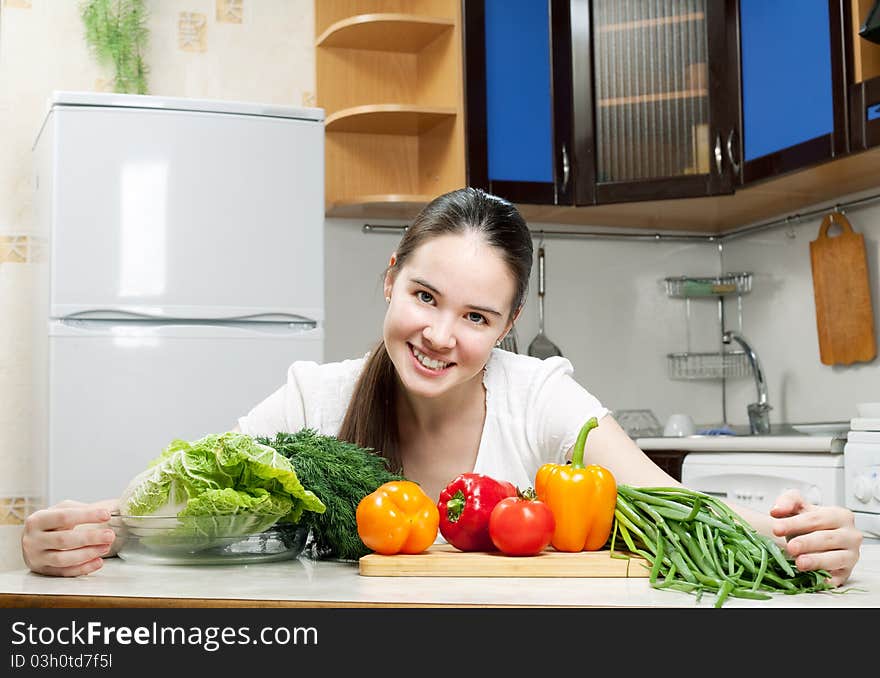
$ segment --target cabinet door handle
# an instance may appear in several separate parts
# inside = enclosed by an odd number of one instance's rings
[[[570,166],[566,144],[562,144],[562,164],[563,174],[561,192],[566,192],[570,174]]]
[[[734,160],[733,145],[734,131],[732,128],[728,134],[726,146],[727,151],[727,155],[735,176],[738,176],[740,171],[740,165]]]
[[[716,134],[716,141],[714,151],[716,168],[719,175],[721,174],[722,170],[722,151],[720,134]]]

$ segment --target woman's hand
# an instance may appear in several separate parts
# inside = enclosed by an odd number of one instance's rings
[[[848,579],[859,557],[863,537],[861,532],[854,527],[854,514],[844,507],[814,505],[807,502],[797,490],[788,490],[778,497],[769,514],[775,519],[772,526],[773,535],[787,539],[785,547],[789,555],[795,558],[795,564],[800,571],[823,569],[831,574],[831,583],[838,587]]]
[[[37,510],[26,518],[21,540],[23,557],[26,564],[32,571],[47,575],[72,577],[91,573],[101,568],[103,564],[102,557],[111,555],[115,534],[108,524],[115,501],[106,501],[89,504],[67,500],[46,509]]]

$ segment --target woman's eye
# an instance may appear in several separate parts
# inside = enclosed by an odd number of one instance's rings
[[[484,324],[487,322],[485,316],[476,312],[469,312],[467,318],[472,322],[478,324]]]
[[[429,303],[433,302],[433,297],[428,291],[421,290],[416,293],[416,295],[420,302]]]

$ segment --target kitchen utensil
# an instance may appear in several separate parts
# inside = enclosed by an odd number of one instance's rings
[[[679,413],[670,415],[665,425],[663,435],[667,437],[685,437],[695,434],[696,428],[693,419],[688,415]]]
[[[562,356],[561,350],[544,334],[544,307],[545,285],[545,257],[543,245],[538,249],[538,294],[539,328],[538,333],[528,347],[528,355],[542,359],[554,356]]]
[[[854,232],[848,219],[841,212],[831,212],[821,222],[817,239],[810,242],[810,252],[821,363],[828,365],[840,364],[847,365],[860,361],[872,361],[876,355],[876,344],[864,236]],[[832,224],[837,224],[842,230],[840,235],[829,237],[828,230]]]
[[[548,549],[536,556],[522,557],[506,556],[500,553],[474,552],[459,551],[449,544],[435,544],[426,551],[415,555],[398,554],[394,555],[369,554],[359,559],[359,574],[367,576],[481,577],[648,577],[651,572],[646,560],[634,554],[628,558],[611,558],[611,550],[589,551],[570,553]]]

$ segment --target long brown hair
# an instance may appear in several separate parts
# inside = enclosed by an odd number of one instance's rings
[[[498,249],[513,275],[515,290],[509,321],[522,305],[527,292],[533,257],[532,239],[525,220],[510,202],[479,189],[467,187],[437,197],[424,208],[405,231],[396,250],[396,260],[384,273],[399,271],[416,249],[433,238],[443,235],[476,232],[483,236],[487,244]],[[368,357],[356,385],[338,435],[342,439],[376,451],[388,460],[390,468],[399,473],[402,469],[399,446],[396,409],[396,371],[382,340]]]

